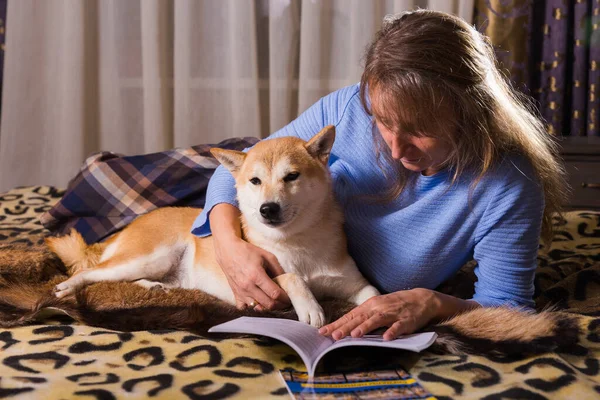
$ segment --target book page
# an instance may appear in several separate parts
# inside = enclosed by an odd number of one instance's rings
[[[419,352],[431,346],[437,337],[436,332],[423,332],[425,333],[420,333],[405,335],[401,336],[394,340],[389,341],[385,341],[382,335],[365,335],[361,338],[356,338],[346,337],[334,343],[327,351],[346,346],[369,346],[393,348],[409,350]]]
[[[314,368],[309,371],[310,375],[312,376],[320,359],[327,353],[336,349],[349,346],[362,346],[381,347],[408,350],[416,352],[419,352],[429,347],[435,342],[437,335],[435,332],[424,332],[426,333],[421,333],[406,335],[400,337],[394,340],[389,341],[385,341],[381,335],[366,335],[361,338],[355,338],[347,337],[342,339],[327,347],[318,357],[314,362]]]
[[[407,335],[391,341],[384,341],[382,335],[366,335],[361,338],[353,338],[347,337],[336,342],[331,338],[320,335],[317,329],[307,324],[292,320],[271,318],[249,317],[241,317],[233,320],[210,328],[208,332],[215,333],[241,333],[262,335],[278,339],[291,347],[299,354],[307,368],[309,376],[313,376],[319,360],[328,352],[335,349],[348,346],[369,346],[402,349],[418,352],[432,345],[438,335],[433,332],[429,332]]]
[[[294,349],[302,359],[309,371],[313,371],[313,364],[319,355],[335,342],[331,338],[320,335],[317,329],[305,323],[297,321],[285,319],[250,317],[240,317],[240,318],[209,328],[208,332],[215,333],[242,333],[262,335],[277,339],[285,343]]]

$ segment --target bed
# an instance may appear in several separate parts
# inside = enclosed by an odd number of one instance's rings
[[[302,368],[301,362],[292,349],[276,341],[257,337],[226,339],[202,336],[188,332],[167,330],[120,332],[79,324],[64,316],[48,318],[43,323],[0,330],[0,397],[57,399],[86,397],[99,399],[128,398],[252,399],[286,398],[288,394],[277,374],[279,368]],[[539,310],[553,305],[557,309],[582,315],[580,345],[566,353],[545,354],[516,361],[474,356],[437,355],[426,351],[418,355],[401,351],[376,355],[382,363],[399,364],[405,368],[439,399],[575,398],[580,399],[600,397],[600,211],[571,211],[563,219],[555,218],[556,232],[550,248],[541,248],[536,279],[536,300]],[[39,222],[39,216],[50,209],[65,193],[53,186],[19,187],[0,195],[0,274],[15,265],[2,255],[16,246],[39,247],[48,233]],[[442,289],[449,293],[468,292],[473,278],[472,265],[466,265],[456,278]],[[26,279],[49,279],[53,273],[61,273],[58,269],[42,271]],[[363,356],[357,353],[348,360],[334,362],[351,362]]]

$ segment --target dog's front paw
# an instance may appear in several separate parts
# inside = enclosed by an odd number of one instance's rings
[[[298,316],[299,321],[309,324],[315,328],[319,328],[325,325],[325,314],[321,306],[316,302],[307,302],[304,304],[300,304],[294,307]]]

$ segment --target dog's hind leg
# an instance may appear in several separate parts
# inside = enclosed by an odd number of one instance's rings
[[[73,293],[78,289],[89,284],[102,281],[136,281],[141,279],[152,280],[160,280],[171,271],[174,266],[176,268],[186,247],[180,249],[159,249],[148,255],[140,256],[136,258],[126,257],[122,255],[116,256],[100,263],[93,269],[80,272],[55,287],[55,295],[60,298]]]
[[[152,290],[157,290],[159,289],[164,291],[168,291],[168,289],[167,285],[161,282],[146,280],[148,279],[140,279],[133,282],[134,283],[147,289]]]

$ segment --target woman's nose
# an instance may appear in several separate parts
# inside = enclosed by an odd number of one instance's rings
[[[402,142],[398,137],[393,137],[391,143],[391,153],[393,160],[397,160],[401,159],[404,155],[407,144]]]

